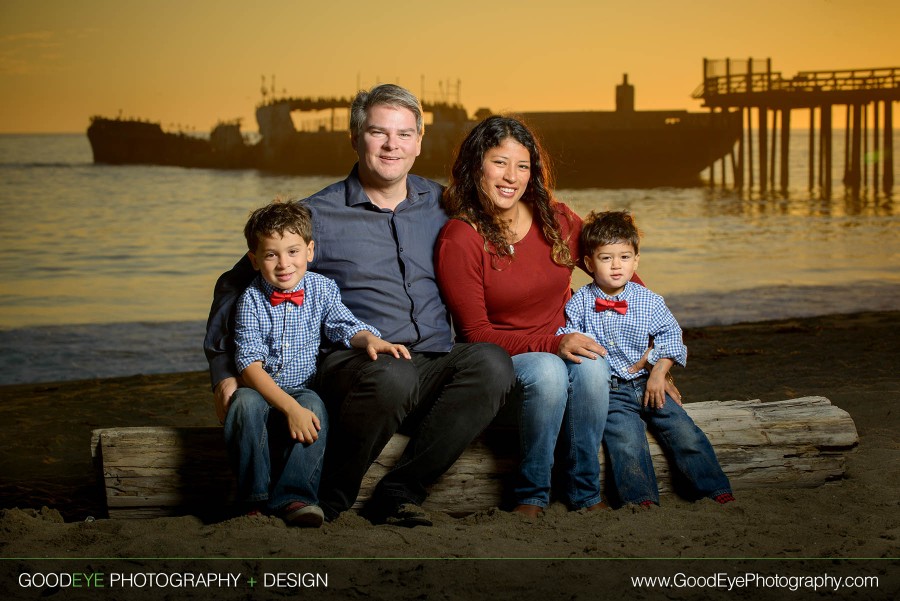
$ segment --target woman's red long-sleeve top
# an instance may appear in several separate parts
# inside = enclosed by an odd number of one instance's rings
[[[501,259],[486,251],[484,239],[470,224],[452,218],[444,227],[439,236],[435,253],[436,272],[441,292],[452,316],[457,334],[464,342],[489,342],[499,345],[512,355],[528,352],[557,352],[561,337],[555,334],[558,328],[565,324],[564,306],[571,296],[571,269],[554,263],[551,257],[552,248],[534,222],[525,237],[514,245],[514,257]],[[582,224],[581,218],[562,203],[555,203],[563,239],[568,243],[573,261],[581,258],[578,241]]]

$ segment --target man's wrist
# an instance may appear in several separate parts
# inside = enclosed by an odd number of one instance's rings
[[[225,380],[238,377],[233,361],[226,354],[222,353],[208,359],[210,375],[213,391]]]

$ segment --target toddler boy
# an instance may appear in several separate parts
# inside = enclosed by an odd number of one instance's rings
[[[706,436],[677,402],[665,393],[665,384],[670,369],[675,363],[685,366],[688,351],[682,341],[682,330],[662,298],[643,286],[630,281],[638,265],[640,234],[631,215],[626,212],[593,212],[585,220],[581,234],[584,262],[594,281],[576,292],[566,306],[567,323],[556,334],[580,332],[593,336],[607,351],[612,374],[608,416],[604,436],[617,494],[621,503],[648,506],[659,503],[659,492],[645,431],[646,423],[686,484],[686,493],[696,498],[709,497],[721,503],[733,501],[730,485]],[[641,361],[651,337],[653,341],[645,366],[632,372],[631,367]]]

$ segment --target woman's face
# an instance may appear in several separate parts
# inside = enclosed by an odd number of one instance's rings
[[[501,217],[511,218],[515,213],[517,204],[526,190],[531,175],[531,163],[530,154],[527,148],[512,138],[507,137],[499,145],[490,149],[485,153],[482,166],[481,190],[500,212]]]

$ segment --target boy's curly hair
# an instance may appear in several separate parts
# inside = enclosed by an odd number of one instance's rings
[[[299,235],[308,243],[312,241],[312,218],[311,213],[304,202],[279,196],[270,203],[252,212],[244,228],[244,234],[249,249],[252,253],[256,251],[261,237],[267,237],[276,234],[283,236],[286,231]]]
[[[599,247],[611,244],[620,243],[631,244],[636,255],[639,251],[641,232],[637,227],[633,216],[627,211],[606,211],[600,212],[592,211],[584,221],[580,237],[581,248],[585,255],[592,255]]]

